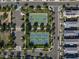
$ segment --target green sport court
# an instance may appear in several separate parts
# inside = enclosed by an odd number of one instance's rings
[[[47,24],[48,18],[48,14],[46,13],[29,13],[29,20],[33,26],[34,22],[38,22],[38,24],[45,23],[43,24]]]
[[[49,44],[49,32],[30,32],[30,42],[34,43],[35,44],[47,44],[45,43]]]

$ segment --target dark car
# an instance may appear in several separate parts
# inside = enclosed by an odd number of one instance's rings
[[[77,44],[69,45],[71,44],[64,44],[64,46],[62,47],[69,48],[67,47],[76,48],[77,46]]]
[[[67,53],[64,55],[64,57],[69,58],[77,58],[79,56],[78,53],[71,54]]]
[[[31,55],[26,55],[25,59],[31,59]]]
[[[21,51],[17,52],[17,55],[18,59],[21,59],[21,52],[19,52]]]

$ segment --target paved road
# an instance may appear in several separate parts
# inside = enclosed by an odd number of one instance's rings
[[[57,5],[60,6],[58,5],[68,4],[66,3],[73,4],[79,4],[79,2],[78,1],[74,2],[45,2],[49,4],[47,5],[55,5],[53,6]],[[20,5],[25,5],[23,4],[28,3],[30,5],[43,5],[44,2],[20,2]],[[11,2],[1,3],[0,1],[0,5],[5,5],[9,4],[7,5],[14,4],[14,5],[18,3],[16,2]]]
[[[58,6],[56,6],[55,8],[54,6],[55,16],[55,29],[56,27],[55,33],[54,46],[55,51],[56,55],[55,53],[56,58],[54,59],[59,59],[59,51],[58,53],[59,47],[59,39],[58,41],[59,32],[60,28],[59,30],[60,26],[60,22],[59,17],[59,13],[58,9],[59,11]]]
[[[58,51],[59,47],[58,49],[59,43],[58,37],[59,35],[59,18],[58,13],[59,15],[58,10],[58,6],[56,6],[54,7],[55,15],[55,39],[53,40],[54,44],[54,49],[52,49],[49,53],[50,56],[54,59],[59,59],[59,53]]]
[[[13,14],[13,15],[15,18],[14,20],[13,18],[13,23],[16,23],[16,28],[18,28],[19,30],[16,31],[16,40],[15,41],[18,46],[22,46],[23,44],[22,39],[21,41],[21,36],[23,36],[23,33],[20,29],[22,28],[20,28],[23,22],[21,19],[22,19],[22,16],[20,15],[20,11],[15,11]]]

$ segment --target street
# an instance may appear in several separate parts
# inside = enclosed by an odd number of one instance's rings
[[[22,6],[27,3],[29,5],[43,5],[43,3],[48,3],[46,4],[51,5],[56,6],[54,5],[60,6],[58,5],[68,4],[68,3],[72,5],[77,4],[79,4],[79,2],[78,1],[72,2],[74,1],[70,2],[72,1],[68,2],[69,1],[63,2],[56,2],[58,1],[54,2],[53,1],[49,2],[31,2],[33,1],[29,2],[28,1],[26,2],[20,2],[18,3]],[[8,4],[9,5],[13,4],[14,5],[18,4],[16,3],[18,2],[8,2],[4,3],[0,2],[0,5],[4,5],[4,6]]]
[[[53,49],[47,54],[49,55],[54,59],[59,59],[59,50],[58,52],[59,47],[58,49],[59,43],[58,37],[59,35],[59,19],[58,12],[59,14],[58,10],[58,6],[56,6],[54,7],[55,15],[55,21],[54,19],[55,23],[55,36],[54,34],[55,38],[54,40],[53,38],[53,43],[54,44],[53,47],[54,45]]]

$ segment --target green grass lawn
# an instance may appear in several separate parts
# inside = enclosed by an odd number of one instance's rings
[[[6,43],[10,40],[9,37],[10,33],[8,32],[0,32],[0,40],[5,40],[6,42]]]
[[[0,58],[0,59],[4,59],[1,55]]]
[[[7,45],[3,48],[7,49],[9,48],[13,48],[12,45],[8,45],[6,44],[11,43],[10,40],[12,40],[10,34],[10,32],[0,32],[0,40],[4,40],[4,43]]]

